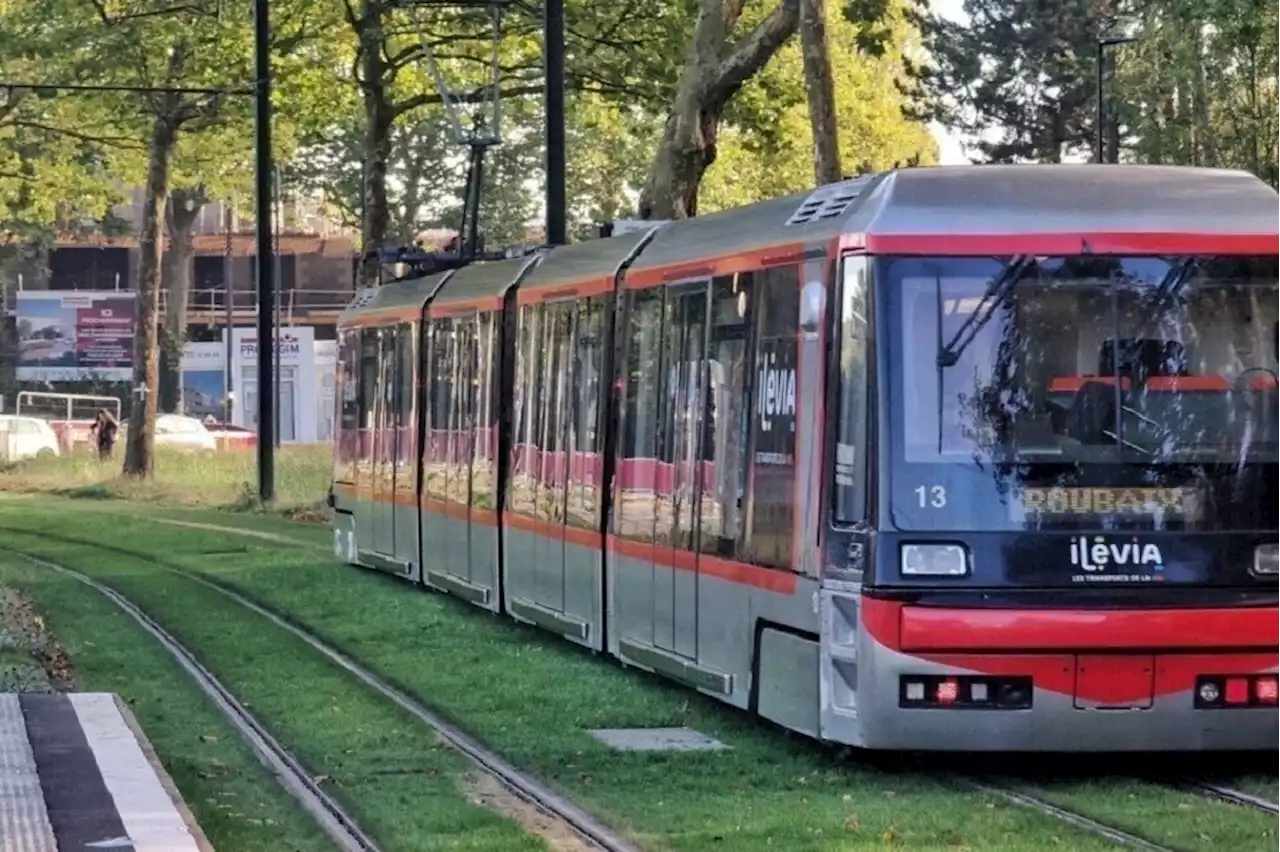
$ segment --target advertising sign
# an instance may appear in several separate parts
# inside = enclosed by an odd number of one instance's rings
[[[128,292],[86,292],[26,291],[17,293],[16,305],[18,340],[17,380],[50,382],[96,380],[107,381],[128,381],[132,379],[135,309],[134,293]]]

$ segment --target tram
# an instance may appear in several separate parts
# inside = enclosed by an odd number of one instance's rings
[[[335,555],[547,631],[813,737],[870,749],[1104,751],[1276,749],[1277,741],[1277,481],[1278,195],[1242,171],[1104,164],[907,168],[853,179],[787,198],[393,282],[358,294],[340,319],[339,409],[332,491]]]

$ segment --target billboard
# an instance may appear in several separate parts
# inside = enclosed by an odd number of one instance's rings
[[[18,293],[15,306],[18,342],[17,381],[132,381],[134,341],[135,299],[133,292],[87,292],[26,291]]]

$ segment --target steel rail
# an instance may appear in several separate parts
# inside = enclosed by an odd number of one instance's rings
[[[129,599],[114,589],[64,565],[8,547],[0,548],[36,566],[59,572],[97,591],[130,616],[158,641],[232,724],[250,746],[261,763],[269,769],[279,782],[316,820],[324,831],[346,852],[380,852],[380,848],[339,804],[313,781],[311,775],[301,764],[190,651]]]
[[[1002,798],[1011,803],[1034,810],[1080,829],[1097,835],[1118,845],[1147,852],[1177,852],[1170,848],[1047,801],[1031,792],[1026,788],[985,776],[959,775],[962,781],[986,793]]]
[[[1274,801],[1223,785],[1210,782],[1195,780],[1184,780],[1179,782],[1179,786],[1206,796],[1220,799],[1235,804],[1258,809],[1273,815],[1280,814],[1280,804]]]

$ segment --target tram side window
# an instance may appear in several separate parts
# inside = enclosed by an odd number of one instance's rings
[[[453,360],[451,347],[453,319],[434,319],[430,321],[431,358],[428,370],[426,436],[427,446],[424,455],[424,491],[436,499],[445,499],[447,492],[448,450],[448,428],[453,376],[452,371]]]
[[[586,529],[598,529],[600,517],[603,469],[602,458],[603,442],[600,435],[601,397],[603,386],[604,350],[605,342],[604,331],[608,313],[609,299],[601,296],[577,303],[576,330],[573,353],[568,450],[570,454],[568,492],[566,504],[566,523]]]
[[[794,534],[795,451],[796,447],[796,365],[801,278],[796,267],[780,267],[757,274],[754,290],[755,349],[750,438],[749,507],[745,532],[740,538],[740,556],[747,561],[773,567],[792,568],[791,547]]]
[[[544,306],[540,386],[543,414],[538,440],[541,456],[539,475],[537,515],[543,520],[558,523],[565,521],[565,476],[567,471],[566,434],[570,388],[570,354],[572,347],[573,303],[552,303]]]
[[[365,328],[360,333],[357,449],[356,466],[367,470],[374,460],[374,435],[379,373],[379,328]]]
[[[870,346],[868,338],[868,264],[864,257],[849,257],[843,261],[839,339],[839,405],[834,471],[834,493],[833,508],[835,520],[842,523],[856,523],[867,519],[866,502],[868,444],[868,361]]]
[[[659,398],[659,434],[658,457],[664,476],[656,503],[655,540],[683,550],[693,550],[695,546],[694,518],[697,499],[706,402],[704,386],[705,331],[707,304],[707,282],[674,288],[666,291],[665,316],[660,377],[664,383]]]
[[[538,451],[537,437],[543,412],[539,389],[540,361],[542,354],[541,328],[543,316],[543,304],[522,306],[518,320],[515,407],[509,483],[508,504],[513,512],[532,517],[536,514],[537,475],[540,455]]]
[[[448,502],[465,505],[470,501],[470,475],[474,355],[475,320],[469,318],[453,320],[449,344],[451,352],[451,392],[449,401],[447,431],[448,439],[447,496]]]
[[[627,538],[643,541],[653,541],[659,486],[658,434],[659,424],[660,365],[662,344],[664,291],[660,289],[634,291],[629,294],[625,369],[626,393],[619,443],[612,525],[615,533]]]
[[[702,475],[698,550],[729,558],[736,557],[738,539],[744,527],[742,518],[747,486],[748,415],[750,376],[748,365],[751,315],[749,295],[752,289],[753,272],[715,278],[712,283],[710,337],[707,349],[707,384],[703,458],[706,462]]]
[[[472,426],[471,431],[471,505],[481,509],[494,509],[496,505],[496,467],[494,463],[497,448],[495,427],[497,415],[496,407],[492,403],[493,377],[496,367],[497,324],[500,315],[492,313],[481,313],[477,320],[470,361],[474,365],[471,395]]]
[[[343,482],[353,482],[355,461],[359,438],[357,433],[360,421],[359,349],[361,331],[357,330],[345,330],[340,333],[339,342],[338,380],[339,384],[337,449],[335,453],[335,480]]]
[[[395,487],[397,491],[411,493],[415,490],[412,473],[415,460],[413,451],[414,439],[414,413],[416,402],[415,386],[416,338],[416,325],[403,322],[397,326],[395,348],[396,357],[395,372],[397,387],[394,424],[395,432],[397,473]]]

